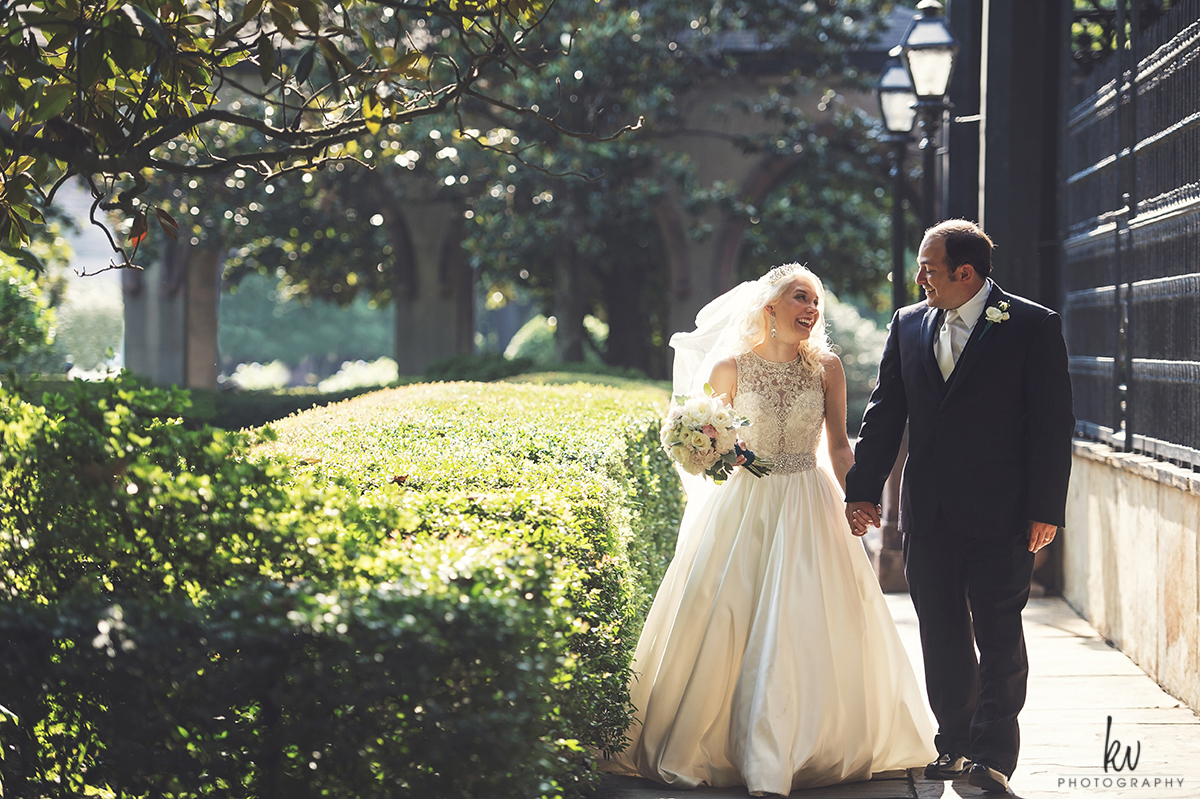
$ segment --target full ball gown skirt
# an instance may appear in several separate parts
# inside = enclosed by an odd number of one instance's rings
[[[757,478],[742,469],[685,514],[675,555],[649,613],[636,650],[630,687],[636,721],[627,733],[632,743],[616,759],[617,769],[681,788],[744,785],[754,794],[787,794],[793,789],[869,779],[873,773],[922,765],[936,757],[933,728],[916,677],[860,540],[848,531],[841,489],[826,468],[805,465],[796,471]],[[738,400],[742,400],[744,372],[763,365],[739,360]]]

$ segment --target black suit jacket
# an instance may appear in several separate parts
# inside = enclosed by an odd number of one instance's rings
[[[951,525],[965,535],[1000,536],[1024,530],[1029,520],[1064,526],[1074,424],[1071,389],[1060,316],[1036,303],[1006,293],[993,283],[985,307],[1007,302],[1009,319],[988,325],[986,312],[981,315],[948,382],[943,380],[932,348],[944,313],[923,303],[901,309],[893,318],[874,391],[864,417],[855,454],[855,464],[847,476],[847,501],[879,502],[882,489],[895,460],[906,422],[909,427],[909,449],[901,486],[900,530],[918,535],[933,524],[940,508]]]

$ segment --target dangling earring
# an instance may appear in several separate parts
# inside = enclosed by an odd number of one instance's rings
[[[775,315],[773,311],[770,314],[770,334],[772,338],[777,338],[777,333]]]

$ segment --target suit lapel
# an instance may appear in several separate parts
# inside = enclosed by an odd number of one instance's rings
[[[1007,295],[993,282],[985,307],[985,312],[981,314],[974,327],[964,349],[948,382],[947,398],[954,393],[955,388],[965,380],[967,375],[974,366],[992,338],[998,334],[998,330],[989,330],[986,336],[982,335],[988,328],[986,316],[986,308],[994,306],[998,303],[1007,299]],[[1003,326],[994,324],[990,327],[996,328]]]
[[[922,320],[921,335],[921,350],[926,372],[935,389],[941,396],[945,394],[946,384],[942,377],[934,352],[934,337],[938,326],[937,321],[941,312],[931,306],[926,312]]]

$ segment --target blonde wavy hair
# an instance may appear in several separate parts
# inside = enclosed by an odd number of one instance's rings
[[[826,319],[824,311],[826,299],[824,287],[818,276],[804,265],[797,263],[790,263],[775,267],[758,280],[762,285],[761,292],[747,310],[739,328],[741,345],[747,351],[765,340],[768,334],[769,314],[766,309],[780,300],[790,289],[796,278],[805,277],[811,280],[816,286],[818,319],[809,338],[799,345],[798,354],[803,365],[810,373],[823,374],[822,358],[833,353],[832,346],[826,330]]]

